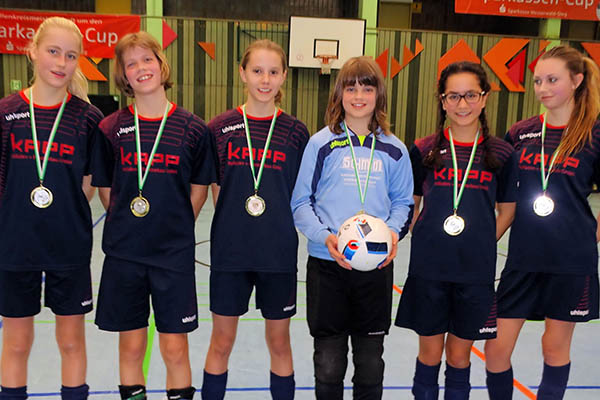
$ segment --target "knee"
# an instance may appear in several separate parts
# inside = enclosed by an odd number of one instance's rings
[[[267,340],[267,344],[270,351],[271,355],[276,357],[283,358],[281,357],[291,356],[291,348],[289,335],[280,335],[278,336],[268,336],[266,340]]]
[[[343,381],[346,372],[347,364],[347,354],[348,350],[347,343],[347,338],[345,338],[346,344],[341,339],[315,339],[315,349],[313,357],[315,373],[315,378],[319,381],[325,383],[338,383]]]
[[[4,341],[3,346],[3,350],[11,355],[11,357],[17,357],[21,358],[23,357],[27,358],[30,352],[33,342],[33,337],[25,336],[24,337],[12,338],[9,342],[8,340]]]
[[[490,339],[485,342],[484,349],[486,360],[493,360],[491,361],[499,360],[510,359],[511,351],[509,347],[505,347],[501,345],[499,339]]]
[[[470,363],[470,353],[464,354],[463,352],[450,348],[446,348],[446,362],[451,366],[458,369],[463,369],[469,367]]]
[[[181,337],[177,337],[169,338],[169,340],[161,340],[160,347],[162,356],[164,361],[166,365],[180,364],[186,362],[188,358],[188,353],[187,336],[183,335]]]
[[[119,347],[119,357],[122,361],[129,362],[138,362],[144,358],[146,349],[145,343],[143,342],[136,343],[132,341],[130,341],[125,344],[121,343]]]
[[[569,358],[569,346],[563,343],[552,340],[546,333],[542,337],[542,351],[544,360],[549,364],[556,365],[561,365],[565,363],[565,359],[567,362]]]
[[[217,333],[213,333],[210,346],[210,351],[214,354],[218,356],[228,358],[233,348],[235,340],[235,335],[231,335],[226,333],[219,334]]]
[[[58,346],[60,351],[63,356],[71,356],[81,354],[85,351],[85,339],[80,338],[76,338],[70,337],[72,338],[62,338],[57,340]]]
[[[353,359],[355,367],[355,371],[353,381],[355,384],[368,385],[374,385],[382,383],[385,364],[382,357],[383,351],[383,337],[369,337],[365,338],[353,338]]]

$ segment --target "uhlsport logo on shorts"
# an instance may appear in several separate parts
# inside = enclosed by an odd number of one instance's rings
[[[193,315],[182,318],[182,323],[189,323],[193,322],[197,319],[197,315],[195,314]]]
[[[588,315],[589,313],[589,309],[582,310],[578,309],[574,310],[571,310],[570,313],[571,316],[579,316],[583,317]]]
[[[89,306],[87,305],[91,305],[93,300],[91,299],[87,299],[89,300],[85,300],[81,302],[81,306],[84,307]]]
[[[496,333],[497,331],[497,327],[493,326],[495,327],[482,327],[479,331],[480,334],[489,333]]]
[[[286,306],[283,309],[284,312],[293,311],[291,310],[295,309],[296,305],[294,304]]]

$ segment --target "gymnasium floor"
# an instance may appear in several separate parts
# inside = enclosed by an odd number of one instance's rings
[[[268,357],[264,339],[264,324],[256,310],[252,310],[240,320],[237,342],[231,357],[227,399],[270,399],[268,388]],[[577,326],[573,342],[571,375],[565,399],[576,400],[600,399],[600,373],[597,362],[600,352],[600,323],[595,321]],[[59,399],[60,374],[59,357],[54,338],[54,323],[52,314],[46,309],[36,319],[36,338],[30,359],[29,382],[30,398]],[[88,360],[88,380],[91,390],[91,399],[120,399],[116,390],[118,378],[117,334],[99,331],[93,323],[94,313],[87,316]],[[410,389],[417,350],[417,336],[411,331],[392,327],[390,335],[386,337],[384,399],[411,399]],[[304,238],[300,235],[298,286],[298,312],[291,323],[297,391],[296,399],[313,399],[312,352],[312,341],[306,324],[305,265],[307,255]],[[522,389],[515,388],[514,399],[533,399],[538,384],[542,366],[540,341],[543,323],[527,322],[523,329],[513,357],[515,378],[523,385]],[[203,363],[210,337],[211,326],[208,299],[208,268],[197,263],[197,283],[200,327],[189,336],[194,386],[201,387]],[[213,210],[210,198],[199,217],[196,227],[196,259],[204,263],[209,263],[209,231]],[[151,356],[147,385],[150,399],[164,398],[165,373],[156,339]],[[100,245],[103,225],[103,210],[96,196],[92,202],[94,221],[99,221],[94,229],[95,237],[92,268],[95,295],[97,294],[103,257]],[[486,399],[484,363],[474,350],[471,369],[472,399]],[[410,236],[400,243],[395,269],[396,289],[400,290],[406,278]],[[502,267],[507,247],[507,234],[499,245],[498,267]],[[596,214],[600,208],[600,195],[593,195],[591,199]],[[394,315],[400,296],[397,290],[394,294]],[[351,366],[345,384],[350,387]],[[483,350],[483,342],[477,342],[475,348]],[[346,399],[351,399],[351,390],[345,390]],[[439,380],[443,385],[443,373]]]

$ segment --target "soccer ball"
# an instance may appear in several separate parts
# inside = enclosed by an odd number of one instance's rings
[[[392,235],[390,230],[384,221],[379,218],[365,214],[358,214],[346,220],[341,226],[338,232],[338,250],[346,259],[353,269],[364,271],[370,271],[378,267],[388,256],[392,248]]]

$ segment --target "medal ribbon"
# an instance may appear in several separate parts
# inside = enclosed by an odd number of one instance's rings
[[[137,158],[138,187],[140,195],[147,179],[157,148],[163,133],[171,103],[168,100],[159,128],[150,154],[145,172],[142,174],[141,146],[140,139],[139,119],[136,104],[133,105],[134,111],[135,135]]]
[[[459,190],[458,187],[458,169],[456,153],[452,135],[450,128],[448,132],[454,172],[453,177],[453,210],[455,215],[456,213],[465,188],[465,184],[467,180],[472,167],[473,162],[476,151],[478,145],[479,133],[479,128],[477,131],[471,152],[467,167],[464,172],[462,181]]]
[[[548,168],[548,174],[545,173],[545,158],[544,143],[546,131],[546,115],[544,112],[544,119],[542,127],[541,138],[541,157],[540,168],[543,192],[545,193],[548,185],[549,178],[552,172],[553,167],[558,153],[558,147],[560,147],[560,143],[559,145],[552,155],[550,164]]]
[[[376,136],[374,133],[371,148],[369,163],[364,191],[363,191],[360,180],[354,149],[350,135],[345,121],[344,119],[343,124],[344,128],[349,144],[351,152],[356,180],[359,191],[359,195],[361,204],[361,208],[365,209],[364,208],[364,204],[366,199],[366,195],[371,172],[372,162],[373,160],[376,141]]]
[[[43,165],[40,159],[36,125],[34,111],[33,91],[30,87],[29,94],[29,99],[30,121],[35,154],[35,158],[38,176],[41,185],[44,179],[46,171],[50,153],[52,146],[68,97],[68,93],[66,93],[64,97],[53,124],[44,154]]]
[[[255,193],[257,193],[261,180],[267,155],[275,125],[279,109],[276,107],[274,112],[268,134],[263,150],[262,157],[258,173],[258,176],[256,176],[254,165],[254,161],[253,150],[251,143],[250,131],[246,112],[244,103],[242,107],[245,130],[248,148],[249,150],[250,166],[254,182],[254,187]]]

